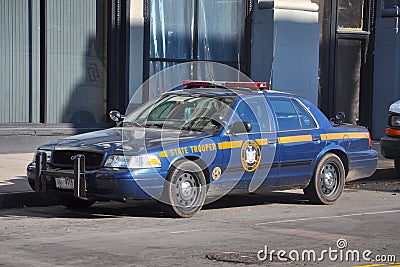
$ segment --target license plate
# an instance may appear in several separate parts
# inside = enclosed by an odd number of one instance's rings
[[[74,189],[74,179],[66,177],[58,177],[60,178],[55,178],[56,188],[61,189]]]

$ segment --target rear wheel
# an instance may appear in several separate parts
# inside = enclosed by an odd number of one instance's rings
[[[345,180],[345,171],[344,166],[341,160],[336,154],[328,153],[321,158],[315,169],[313,177],[308,186],[304,190],[305,195],[311,202],[319,204],[333,204],[338,200],[342,193],[344,188]]]
[[[65,195],[57,195],[57,198],[61,205],[71,209],[82,209],[87,208],[93,205],[96,201],[94,200],[87,200],[79,199],[73,196]]]
[[[394,159],[394,164],[396,172],[397,177],[400,178],[400,159],[396,159],[395,161]]]
[[[162,199],[165,212],[170,216],[175,217],[181,217],[186,218],[191,217],[199,211],[204,203],[206,195],[206,180],[201,168],[198,165],[191,161],[183,161],[176,164],[171,170],[167,178],[165,185]]]

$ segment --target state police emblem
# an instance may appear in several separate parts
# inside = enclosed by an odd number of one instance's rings
[[[243,143],[241,150],[241,161],[244,169],[248,172],[252,172],[257,169],[258,166],[260,162],[261,156],[261,151],[259,146],[256,141],[250,140],[248,140]]]

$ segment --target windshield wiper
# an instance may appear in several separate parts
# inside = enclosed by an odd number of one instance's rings
[[[198,132],[209,133],[209,132],[200,128],[199,128],[188,126],[184,127],[181,127],[180,130],[191,131]]]
[[[133,126],[144,127],[143,125],[136,121],[128,121],[130,122],[125,121],[123,125],[124,126],[130,127]]]
[[[167,127],[162,123],[147,123],[143,126],[147,128],[152,127],[162,128]]]
[[[187,127],[181,127],[167,124],[163,123],[153,123],[151,124],[146,124],[145,126],[146,128],[151,127],[156,127],[161,129],[165,128],[166,129],[171,129],[182,130],[186,130],[190,131],[193,130]]]

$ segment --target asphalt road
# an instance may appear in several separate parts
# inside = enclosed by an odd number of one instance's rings
[[[173,219],[164,217],[162,212],[154,202],[150,201],[124,203],[99,203],[88,209],[77,211],[68,210],[61,206],[4,210],[0,211],[0,266],[140,266],[246,266],[250,263],[261,266],[280,266],[289,262],[279,261],[277,250],[286,250],[286,255],[280,254],[282,260],[295,259],[298,251],[300,261],[292,262],[292,266],[396,266],[393,264],[371,265],[375,262],[367,262],[362,259],[362,253],[367,252],[367,258],[374,258],[378,255],[385,256],[395,255],[400,263],[400,182],[391,180],[378,182],[371,181],[349,184],[344,194],[338,203],[328,206],[310,205],[299,190],[272,193],[267,196],[253,195],[227,197],[206,207],[195,217],[188,219]],[[352,257],[345,254],[349,251],[357,250],[361,258],[360,262],[352,261]],[[307,260],[307,252],[314,251],[317,258],[323,258],[324,262],[315,262],[312,257]],[[266,245],[269,254],[264,262],[258,259],[257,254],[262,258]],[[322,250],[332,251],[330,255]]]

